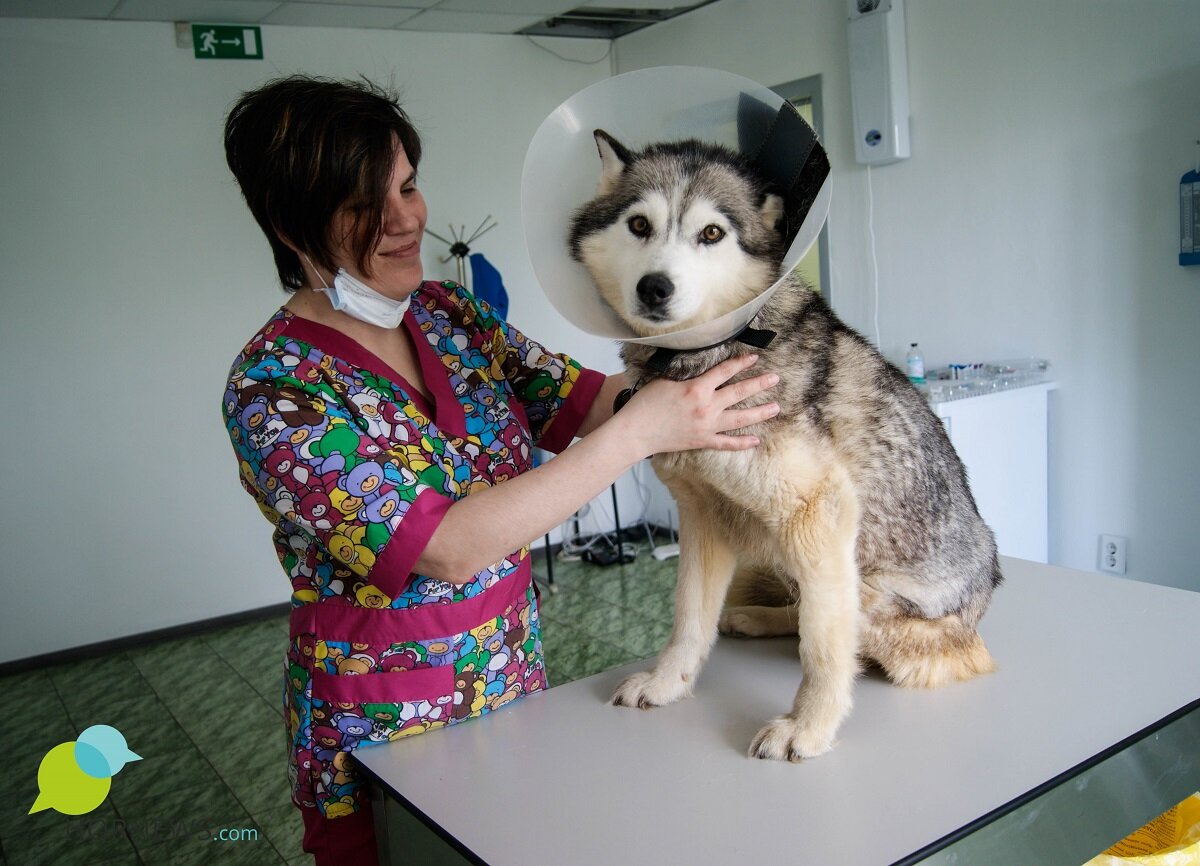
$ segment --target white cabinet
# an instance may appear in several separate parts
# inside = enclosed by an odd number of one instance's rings
[[[952,443],[966,467],[971,488],[981,515],[994,531],[1001,554],[1043,563],[1048,562],[1048,394],[1057,386],[1052,381],[946,402],[932,402],[931,407],[945,425]]]

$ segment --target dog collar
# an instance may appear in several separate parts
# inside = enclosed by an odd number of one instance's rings
[[[717,348],[728,342],[735,341],[760,349],[766,349],[778,334],[774,331],[763,329],[757,329],[748,325],[732,337],[709,346],[692,349],[673,349],[658,347],[645,364],[649,369],[659,374],[664,374],[672,361],[679,355],[705,351]],[[621,390],[613,400],[613,414],[615,414],[628,403],[643,383],[644,379],[638,382],[634,387]]]
[[[733,336],[711,345],[692,349],[672,349],[659,346],[647,361],[647,367],[660,374],[665,373],[671,362],[679,355],[706,351],[717,348],[728,342],[734,341],[743,343],[759,349],[767,348],[776,336],[776,332],[763,329],[756,329],[748,325]]]

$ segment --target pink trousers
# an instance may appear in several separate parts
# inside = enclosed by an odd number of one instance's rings
[[[300,807],[305,829],[302,842],[302,850],[313,855],[316,866],[378,866],[377,846],[372,813],[369,807],[338,818],[325,818],[318,809],[311,807]]]

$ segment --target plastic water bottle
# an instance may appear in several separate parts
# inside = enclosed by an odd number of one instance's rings
[[[926,382],[924,362],[923,356],[918,346],[918,343],[914,342],[906,355],[906,373],[909,380],[915,384],[923,384]]]

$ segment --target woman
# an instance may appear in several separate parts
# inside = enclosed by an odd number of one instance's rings
[[[415,179],[421,140],[393,98],[371,85],[291,77],[244,95],[228,115],[225,133],[227,161],[274,253],[279,276],[290,297],[243,349],[231,369],[223,409],[245,487],[273,526],[276,551],[293,587],[285,698],[292,797],[304,815],[304,847],[322,863],[375,863],[370,811],[350,754],[356,749],[479,716],[546,685],[528,544],[570,516],[637,462],[653,453],[696,448],[747,449],[758,440],[724,433],[769,418],[775,407],[729,408],[774,383],[762,376],[721,387],[750,364],[731,360],[691,383],[656,381],[642,390],[614,417],[612,407],[623,379],[603,376],[526,338],[454,283],[423,282],[420,248],[427,212]],[[563,453],[536,470],[530,465],[533,446]]]

